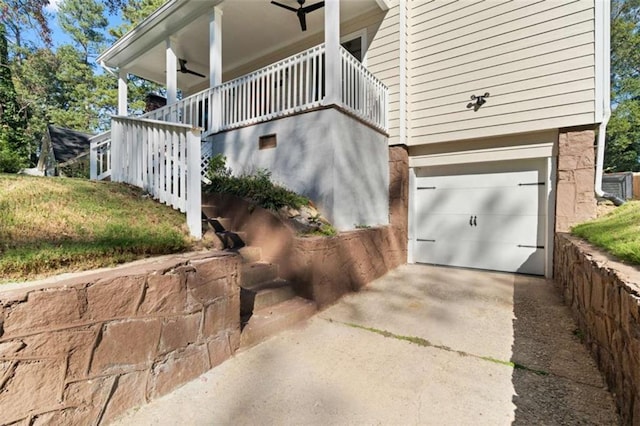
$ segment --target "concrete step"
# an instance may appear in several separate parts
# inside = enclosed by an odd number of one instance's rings
[[[246,232],[238,233],[230,231],[216,231],[216,234],[223,243],[226,249],[233,249],[237,250],[247,245],[246,240]]]
[[[244,327],[241,336],[240,348],[246,349],[283,331],[289,329],[313,316],[317,311],[316,303],[300,297],[295,297],[278,304],[255,311]]]
[[[244,246],[237,250],[238,254],[242,257],[244,263],[250,263],[259,262],[262,258],[262,251],[260,247],[256,246]]]
[[[241,316],[247,317],[252,313],[259,310],[273,306],[295,297],[295,292],[288,281],[280,279],[276,279],[271,281],[262,283],[249,287],[241,287]]]
[[[255,262],[242,265],[240,277],[240,286],[246,288],[251,288],[258,284],[272,281],[278,278],[278,265],[265,262]]]
[[[223,217],[216,217],[212,219],[219,224],[224,230],[229,231],[233,231],[231,224],[232,223],[231,219]]]
[[[201,208],[202,214],[206,216],[206,218],[214,218],[219,216],[219,210],[217,206],[213,205],[202,205]]]

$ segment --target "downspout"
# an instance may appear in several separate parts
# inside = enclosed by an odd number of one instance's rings
[[[113,76],[117,78],[118,78],[118,76],[116,72],[115,74],[115,70],[107,66],[104,62],[105,61],[101,61],[99,64],[103,69]]]
[[[608,0],[602,1],[602,13],[600,25],[602,25],[603,31],[602,38],[603,44],[599,53],[601,57],[602,65],[601,80],[602,88],[602,120],[598,130],[595,182],[595,194],[599,197],[612,201],[617,206],[623,205],[625,201],[613,194],[604,192],[602,188],[606,131],[611,114],[610,99],[610,4]]]

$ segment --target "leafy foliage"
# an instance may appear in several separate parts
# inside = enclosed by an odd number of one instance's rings
[[[640,171],[640,104],[640,0],[612,0],[611,7],[611,80],[613,111],[607,134],[605,161],[605,168],[609,171]]]
[[[8,50],[6,32],[4,24],[0,23],[0,172],[15,172],[21,169],[25,163],[25,158],[29,152],[25,149],[25,140],[24,131],[26,127],[26,120],[17,102],[17,96],[13,82],[11,69],[8,64]]]
[[[51,31],[47,19],[45,9],[49,4],[49,0],[0,0],[0,22],[6,26],[14,44],[19,47],[23,47],[23,35],[26,30],[31,29],[36,30],[39,36],[47,45],[51,44]]]
[[[0,25],[7,29],[4,46],[7,53],[0,62],[0,86],[4,127],[0,131],[0,171],[16,171],[23,167],[34,166],[39,146],[48,123],[88,133],[95,133],[108,129],[111,115],[116,113],[117,101],[117,79],[111,74],[99,70],[92,58],[109,42],[107,11],[113,14],[121,12],[124,23],[120,33],[130,29],[163,4],[165,0],[62,0],[55,15],[46,11],[49,0],[0,0]],[[129,86],[130,114],[137,114],[143,111],[147,93],[161,89],[155,84],[132,76]],[[58,45],[52,43],[49,21],[53,18],[57,19],[62,29],[71,39],[71,43]],[[34,39],[32,34],[37,34],[40,38]]]
[[[268,170],[262,169],[258,170],[255,174],[244,174],[236,177],[232,175],[231,169],[226,167],[226,158],[221,155],[216,155],[210,160],[207,176],[211,183],[205,185],[205,191],[231,194],[240,197],[250,200],[262,207],[273,210],[277,210],[283,207],[299,208],[310,203],[309,199],[285,188],[275,184],[271,180],[271,174]]]
[[[63,30],[70,35],[83,54],[85,64],[88,64],[89,56],[97,53],[101,49],[106,38],[104,32],[108,24],[108,22],[104,14],[104,5],[95,0],[64,0],[61,4],[58,13],[58,19]]]
[[[622,260],[630,262],[640,266],[640,201],[630,201],[617,208],[605,216],[599,218],[576,226],[572,230],[572,234],[585,239],[596,246],[600,247]]]
[[[123,24],[116,28],[110,30],[111,35],[117,38],[123,37],[122,36],[164,4],[166,0],[117,0],[113,2],[110,2],[112,11],[121,8],[122,12]]]

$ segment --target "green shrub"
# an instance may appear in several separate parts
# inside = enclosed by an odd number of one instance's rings
[[[236,177],[232,175],[232,171],[226,165],[226,158],[219,154],[211,158],[207,172],[207,177],[211,182],[204,185],[204,190],[208,192],[214,192],[230,194],[247,199],[266,209],[277,210],[283,207],[298,208],[309,204],[310,200],[305,197],[276,184],[271,181],[271,172],[265,169],[260,169],[253,174],[244,174]]]

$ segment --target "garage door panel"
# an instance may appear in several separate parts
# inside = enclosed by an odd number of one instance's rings
[[[491,214],[514,215],[525,215],[529,214],[544,215],[544,203],[539,202],[546,191],[546,186],[516,186],[512,185],[493,188],[421,189],[417,189],[417,208],[421,211],[431,214]]]
[[[545,236],[547,187],[545,181],[546,162],[538,160],[528,160],[513,162],[491,162],[460,166],[442,166],[418,169],[416,179],[414,227],[415,235],[414,258],[416,262],[535,274],[544,274],[545,258]]]
[[[514,247],[510,244],[502,244],[498,242],[489,243],[480,241],[469,241],[465,244],[454,241],[426,242],[416,241],[416,257],[419,263],[464,267],[530,274],[540,274],[544,269],[544,249],[534,249]]]
[[[416,227],[416,239],[439,241],[443,240],[456,241],[491,242],[510,243],[515,247],[519,245],[529,245],[540,246],[544,244],[545,236],[543,227],[537,225],[544,222],[545,217],[540,215],[519,216],[503,215],[476,215],[460,214],[458,215],[422,215]]]
[[[467,188],[471,187],[478,188],[492,188],[514,184],[515,185],[529,185],[540,182],[544,183],[545,179],[539,170],[528,170],[492,173],[465,173],[463,169],[459,175],[430,176],[422,178],[418,177],[418,184],[420,187],[420,179],[428,179],[428,185],[436,187],[440,189],[446,189]]]

